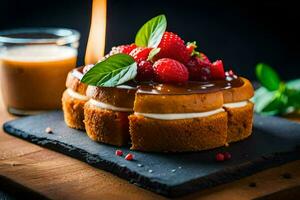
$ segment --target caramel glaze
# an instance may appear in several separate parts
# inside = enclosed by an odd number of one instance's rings
[[[233,88],[238,88],[242,86],[243,86],[244,82],[241,78],[237,77],[235,78],[227,77],[226,80],[217,80],[206,82],[197,82],[191,81],[185,84],[178,85],[170,84],[163,84],[153,83],[143,84],[139,86],[138,87],[137,93],[144,94],[151,94],[156,95],[154,94],[167,95],[183,95],[192,94],[207,93],[216,92]]]

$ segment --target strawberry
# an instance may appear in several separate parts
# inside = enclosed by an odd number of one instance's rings
[[[195,40],[194,42],[188,42],[186,48],[187,50],[191,56],[196,52],[195,50],[197,47]]]
[[[186,66],[187,66],[189,73],[189,79],[193,81],[205,81],[209,80],[210,76],[210,70],[211,64],[209,63],[203,62],[199,57],[195,56],[193,56],[187,64]]]
[[[110,56],[116,54],[121,53],[128,54],[128,56],[130,52],[137,47],[135,44],[132,44],[128,45],[122,45],[115,47],[112,48],[112,49],[109,53]]]
[[[183,40],[177,35],[171,32],[165,32],[158,46],[159,49],[160,47],[160,51],[155,57],[156,60],[162,58],[171,58],[175,60],[179,61],[184,64],[185,64],[189,61],[190,57],[190,52],[186,47]]]
[[[208,57],[203,53],[199,52],[198,57],[199,57],[201,61],[208,63],[211,63]]]
[[[211,69],[211,75],[212,79],[225,79],[225,74],[223,66],[223,64],[222,60],[218,60],[214,62],[213,62],[210,69]]]
[[[137,71],[137,75],[136,80],[141,81],[149,81],[153,80],[154,74],[153,68],[153,64],[149,61],[141,61],[138,65]]]
[[[153,48],[138,47],[134,49],[130,52],[129,56],[130,55],[134,58],[137,63],[140,63],[142,61],[146,61],[148,58],[149,54],[152,49]]]
[[[187,68],[181,63],[175,60],[168,58],[163,58],[156,61],[153,66],[154,72],[156,77],[155,77],[158,82],[167,83],[184,83],[188,81],[189,74]]]

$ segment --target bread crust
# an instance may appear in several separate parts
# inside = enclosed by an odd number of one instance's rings
[[[62,105],[64,116],[65,123],[70,127],[73,128],[83,130],[85,129],[85,126],[83,121],[84,117],[84,105],[86,102],[85,100],[81,100],[73,98],[66,92],[68,91],[64,91],[62,98]]]
[[[208,117],[176,120],[160,120],[147,118],[139,115],[129,115],[130,132],[132,144],[131,149],[143,151],[164,152],[178,152],[197,151],[211,149],[225,145],[227,136],[227,112],[222,112]]]
[[[228,115],[228,123],[227,136],[228,134],[227,141],[228,143],[235,142],[242,140],[250,136],[252,132],[253,116],[253,109],[254,105],[253,103],[249,101],[246,106],[235,108],[224,107]]]
[[[223,96],[221,91],[217,92],[209,93],[202,94],[204,93],[193,94],[179,95],[159,95],[151,94],[137,93],[134,104],[134,111],[142,113],[186,113],[203,112],[217,109],[222,107],[223,103]]]
[[[87,135],[93,140],[99,142],[120,146],[128,144],[129,140],[129,134],[128,115],[131,113],[125,112],[118,112],[110,110],[103,109],[95,106],[87,102],[84,108],[84,121]]]
[[[81,82],[79,78],[74,76],[73,74],[73,70],[76,70],[77,70],[80,74],[83,68],[84,67],[82,67],[74,69],[71,71],[69,72],[66,80],[66,87],[72,89],[74,91],[83,95],[86,95],[87,85]]]

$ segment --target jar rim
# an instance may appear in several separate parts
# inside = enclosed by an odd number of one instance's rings
[[[77,31],[72,29],[62,28],[21,28],[19,29],[12,29],[8,30],[0,31],[0,43],[21,44],[51,44],[64,45],[79,41],[80,35],[81,34]],[[30,38],[29,36],[35,34],[46,34],[54,36],[55,38],[51,37],[37,38],[33,38],[35,37]],[[24,36],[17,37],[12,37],[15,36],[19,34]],[[26,37],[23,35],[29,35]]]

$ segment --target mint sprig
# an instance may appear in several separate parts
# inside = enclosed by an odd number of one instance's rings
[[[255,95],[253,99],[255,103],[255,111],[262,114],[267,115],[280,115],[285,114],[289,112],[299,110],[300,108],[300,79],[290,81],[286,83],[280,80],[279,76],[274,69],[273,69],[268,65],[260,63],[256,67],[256,75],[262,86],[255,91]]]
[[[167,21],[165,15],[160,15],[151,19],[142,26],[139,30],[136,35],[135,42],[136,45],[142,47],[149,47],[156,48],[159,44],[162,38],[167,26]]]
[[[268,65],[263,63],[259,63],[256,68],[256,73],[257,77],[261,84],[269,90],[272,91],[279,89],[280,83],[281,82],[279,77],[277,73]]]
[[[131,56],[124,54],[116,54],[109,57],[103,61],[98,63],[91,69],[85,74],[81,80],[81,82],[85,83],[89,85],[109,87],[113,87],[124,83],[135,78],[137,73],[137,65],[135,61]]]

